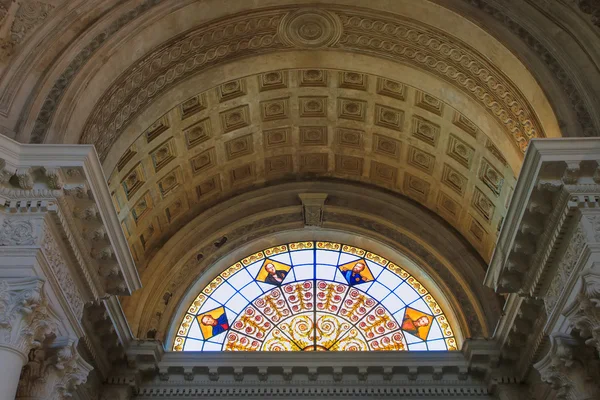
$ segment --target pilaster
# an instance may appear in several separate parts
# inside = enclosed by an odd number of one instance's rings
[[[20,370],[24,366],[17,398],[62,399],[70,396],[86,379],[94,366],[103,379],[107,375],[112,361],[119,357],[107,357],[106,348],[120,348],[127,335],[117,335],[114,328],[101,328],[89,320],[90,306],[107,304],[118,295],[127,295],[142,286],[115,212],[98,158],[92,146],[70,145],[22,145],[0,135],[0,334],[0,348],[16,349],[20,361],[12,364],[17,373],[11,384],[16,388]],[[81,338],[84,352],[80,355],[76,348]],[[105,348],[107,342],[114,343]]]

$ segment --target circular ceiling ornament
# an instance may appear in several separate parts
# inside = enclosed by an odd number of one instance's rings
[[[302,9],[288,14],[283,18],[279,27],[279,33],[283,43],[296,47],[318,48],[331,46],[335,44],[341,36],[342,30],[342,25],[338,17],[332,13],[323,10],[313,9]]]

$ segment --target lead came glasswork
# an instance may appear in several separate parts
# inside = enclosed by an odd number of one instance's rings
[[[227,269],[205,287],[190,306],[179,327],[173,346],[174,351],[401,351],[457,350],[457,344],[451,327],[437,302],[424,286],[399,266],[377,255],[355,247],[335,243],[306,241],[281,245],[250,255]]]

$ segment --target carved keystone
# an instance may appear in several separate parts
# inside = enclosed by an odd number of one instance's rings
[[[298,195],[302,202],[303,208],[303,212],[304,222],[305,226],[317,226],[321,228],[323,221],[324,204],[328,194],[318,193],[303,193]]]

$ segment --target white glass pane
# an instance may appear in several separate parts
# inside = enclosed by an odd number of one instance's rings
[[[352,287],[366,293],[373,284],[375,282],[371,281],[369,282],[363,283],[355,285]],[[343,277],[341,278],[344,279],[344,283],[348,284],[347,283]]]
[[[402,283],[402,279],[395,274],[388,270],[383,270],[377,279],[380,282],[391,290],[393,290]]]
[[[292,261],[294,265],[311,264],[314,262],[314,251],[312,250],[304,250],[300,251],[295,251],[290,253],[291,255]]]
[[[377,279],[383,268],[377,264],[372,262],[368,260],[366,260],[368,266],[374,278]]]
[[[407,342],[407,344],[420,343],[424,341],[420,338],[408,333],[404,331],[403,332],[403,333]]]
[[[196,318],[195,317],[188,333],[188,337],[191,338],[203,339],[203,337],[200,329],[199,324]]]
[[[345,284],[347,285],[347,281],[339,270],[340,269],[336,268],[335,277],[334,276],[334,281]]]
[[[272,256],[271,256],[268,258],[287,265],[291,265],[291,261],[290,256],[288,252],[286,252],[284,253]]]
[[[235,289],[230,285],[226,282],[225,282],[218,287],[211,297],[215,300],[223,304],[225,304],[229,299],[235,293]]]
[[[249,265],[246,269],[249,274],[253,279],[256,277],[264,262],[264,260],[261,260],[259,261]]]
[[[378,282],[374,282],[371,287],[367,290],[367,293],[377,300],[382,301],[390,292],[390,290],[385,287]]]
[[[221,351],[222,349],[222,344],[207,342],[204,347],[203,351]],[[224,336],[226,335],[222,334],[220,335]]]
[[[317,258],[316,262],[319,264],[336,265],[338,264],[339,254],[339,252],[336,252],[324,250],[317,250],[316,253]]]
[[[442,338],[443,336],[437,320],[434,320],[434,321],[431,326],[427,339],[429,340],[433,340]]]
[[[394,313],[393,316],[399,326],[402,326],[402,324],[405,312],[405,308],[401,308],[401,309]]]
[[[294,267],[294,271],[296,278],[297,281],[307,280],[309,279],[313,279],[314,277],[313,265],[309,265],[303,266],[298,266]]]
[[[391,294],[385,298],[382,302],[382,303],[391,314],[393,314],[404,307],[404,303],[395,295]]]
[[[261,289],[265,292],[267,292],[271,290],[277,286],[274,286],[274,285],[261,282],[256,282]],[[288,277],[290,275],[292,275],[288,273]],[[285,280],[284,281],[285,283]]]
[[[292,268],[287,274],[285,278],[282,283],[282,285],[296,281],[296,278],[294,273],[294,269]]]
[[[227,304],[225,305],[237,314],[243,310],[248,304],[248,302],[241,294],[237,293],[226,303]]]
[[[316,270],[317,275],[317,279],[321,279],[333,281],[336,273],[337,267],[321,265],[317,265]]]
[[[215,336],[210,338],[206,343],[215,343],[221,345],[225,340],[229,331],[225,331]],[[232,322],[231,320],[230,323]]]
[[[408,347],[410,351],[427,351],[427,347],[425,343],[423,341],[422,343],[408,344]]]
[[[203,305],[199,311],[198,314],[199,315],[214,309],[222,306],[222,304],[218,303],[211,298],[209,298]]]
[[[186,341],[184,345],[184,351],[201,351],[204,343],[205,342],[192,339],[186,339]]]
[[[399,286],[399,287],[394,290],[394,292],[405,304],[409,304],[419,298],[419,296],[413,288],[405,282]]]
[[[248,283],[253,280],[253,278],[244,268],[236,273],[226,281],[230,284],[234,287],[234,288],[238,290],[242,288],[248,284]]]
[[[340,256],[340,258],[338,262],[339,265],[343,265],[345,264],[359,259],[361,257],[359,257],[355,255],[345,253],[341,253]]]
[[[414,302],[407,306],[423,312],[428,314],[432,314],[431,310],[430,309],[427,305],[422,298]]]
[[[254,301],[254,299],[262,294],[263,292],[259,286],[254,282],[252,282],[243,288],[240,292],[249,302]]]
[[[447,350],[446,344],[444,340],[437,340],[435,341],[428,341],[427,344],[429,350],[436,351],[442,351]]]

